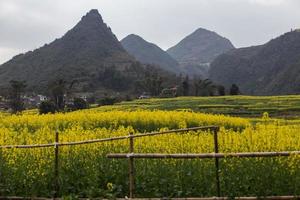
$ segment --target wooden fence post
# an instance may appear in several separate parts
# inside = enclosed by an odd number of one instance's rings
[[[216,187],[217,197],[220,197],[221,196],[220,187],[219,169],[219,158],[216,157],[215,160],[216,176]],[[215,153],[219,153],[218,137],[219,127],[217,127],[213,129],[214,137],[214,149]]]
[[[129,157],[129,198],[134,198],[134,159],[133,157]],[[134,138],[132,137],[128,138],[130,139],[130,147],[129,149],[130,153],[134,153]],[[133,134],[134,133],[130,132],[130,136],[133,136]]]
[[[58,145],[59,139],[59,134],[57,130],[56,129],[55,136],[55,143],[54,147],[55,153],[54,170],[54,199],[58,197],[59,193],[59,169],[58,171],[59,163],[59,157],[58,159],[59,153],[59,149],[57,143]]]

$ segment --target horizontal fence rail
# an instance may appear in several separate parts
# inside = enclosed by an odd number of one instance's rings
[[[205,126],[201,127],[197,127],[180,129],[176,129],[165,131],[158,132],[142,133],[137,134],[133,135],[120,136],[116,137],[97,139],[90,140],[71,142],[63,142],[59,143],[57,142],[46,144],[42,144],[22,145],[4,145],[0,146],[0,149],[12,149],[17,148],[22,149],[22,148],[26,149],[31,148],[46,148],[60,146],[69,146],[80,145],[96,143],[106,142],[118,140],[126,140],[131,138],[148,137],[158,135],[160,135],[178,133],[189,131],[209,131],[218,128],[217,126]]]
[[[190,159],[197,158],[201,159],[210,158],[239,158],[252,157],[250,158],[257,157],[276,157],[285,156],[300,155],[300,151],[285,151],[283,152],[255,152],[235,153],[212,153],[192,154],[147,154],[139,153],[119,154],[109,154],[108,153],[107,158],[117,158],[121,159],[128,158],[135,158],[160,159],[166,159],[170,158],[175,159]]]
[[[296,200],[300,199],[300,196],[266,196],[264,197],[213,197],[193,198],[134,198],[134,200],[261,200],[265,199],[266,200]],[[0,200],[51,200],[54,198],[50,198],[26,197],[1,197],[0,195]],[[82,200],[108,200],[110,199],[100,198],[77,198],[75,199]],[[116,198],[113,200],[128,200],[128,198]],[[56,200],[62,200],[65,198],[56,198]]]

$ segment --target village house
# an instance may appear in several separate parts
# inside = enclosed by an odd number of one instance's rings
[[[41,102],[48,100],[48,97],[47,97],[43,95],[40,94],[36,95],[27,95],[23,96],[23,100],[26,108],[34,108],[40,105]]]
[[[7,99],[5,97],[1,96],[0,97],[0,110],[7,110],[9,108]]]

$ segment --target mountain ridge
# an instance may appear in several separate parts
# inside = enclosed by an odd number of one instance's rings
[[[179,65],[176,60],[173,59],[170,55],[155,44],[147,41],[141,37],[137,35],[133,34],[130,34],[123,39],[122,38],[121,43],[125,49],[129,54],[133,56],[140,62],[146,64],[152,64],[157,65],[163,69],[170,72],[177,73],[177,74],[181,72]]]
[[[210,63],[219,55],[230,50],[235,48],[231,42],[226,38],[221,36],[215,32],[202,28],[198,28],[193,32],[185,37],[175,45],[167,50],[167,53],[173,57],[179,63],[181,67],[188,75],[193,76],[200,76],[203,78],[208,78],[208,71],[210,67]]]
[[[178,43],[174,46],[169,48],[167,52],[180,63],[184,64],[189,63],[198,64],[203,63],[203,64],[212,62],[215,57],[229,50],[234,48],[233,44],[226,38],[221,36],[215,32],[203,28],[199,28],[184,38]]]
[[[127,67],[136,62],[134,58],[127,53],[109,27],[104,23],[102,18],[97,10],[92,9],[71,29],[65,33],[62,37],[33,51],[18,55],[0,66],[0,88],[7,87],[10,80],[25,80],[29,89],[36,90],[45,89],[49,83],[61,78],[68,80],[78,79],[81,83],[81,87],[89,88],[90,84],[94,84],[98,75],[106,67],[115,65],[118,70],[124,71]]]
[[[228,86],[233,83],[237,83],[245,94],[262,95],[296,94],[300,92],[300,87],[297,86],[300,81],[300,31],[291,31],[271,40],[263,45],[242,48],[230,51],[221,55],[212,63],[210,71],[210,78],[219,83]]]

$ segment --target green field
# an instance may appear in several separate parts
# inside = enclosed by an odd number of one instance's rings
[[[101,108],[103,111],[108,110],[135,110],[139,109],[154,110],[191,110],[195,112],[200,112],[218,114],[222,114],[243,117],[248,117],[252,118],[257,117],[261,117],[264,112],[268,112],[270,116],[274,118],[293,119],[297,119],[300,115],[300,95],[292,95],[288,96],[275,96],[269,97],[265,96],[261,97],[255,96],[235,96],[213,97],[180,97],[176,98],[150,99],[137,100],[126,102],[119,103],[113,106],[106,106]]]

